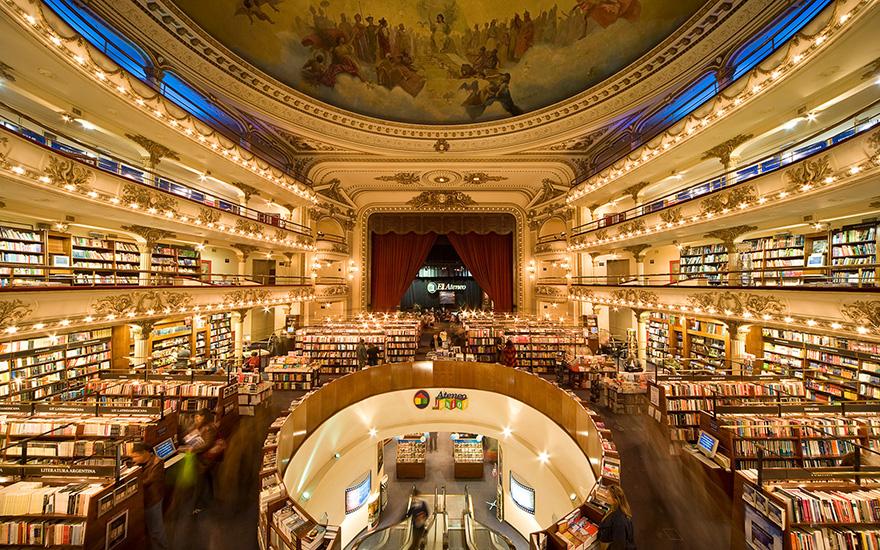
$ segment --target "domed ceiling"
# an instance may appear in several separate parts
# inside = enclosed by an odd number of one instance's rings
[[[640,57],[677,29],[704,4],[702,0],[214,0],[174,0],[177,5],[205,31],[259,69],[304,94],[341,109],[384,120],[420,124],[460,124],[498,120],[541,109],[582,92]]]

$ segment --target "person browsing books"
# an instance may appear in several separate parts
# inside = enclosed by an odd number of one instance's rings
[[[163,461],[155,455],[153,448],[142,442],[136,442],[130,455],[133,462],[142,468],[142,483],[144,491],[144,517],[151,550],[166,550],[168,545],[165,531],[162,506],[164,496],[165,470]]]
[[[609,489],[610,501],[610,508],[600,524],[599,529],[599,538],[601,550],[636,550],[631,510],[623,491],[619,485],[611,485]]]

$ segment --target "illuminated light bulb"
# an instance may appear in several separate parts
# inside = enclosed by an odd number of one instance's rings
[[[767,314],[762,314],[761,316],[762,320],[767,321],[771,319],[771,316]]]
[[[803,59],[803,55],[801,54],[795,54],[792,59],[793,63],[797,64],[798,63]]]
[[[87,316],[83,318],[83,320],[84,322],[89,323],[93,321],[95,319],[91,316]]]
[[[45,323],[37,323],[33,325],[33,329],[36,330],[41,330],[45,328]]]
[[[52,35],[49,40],[56,46],[61,46],[62,42],[61,38],[56,35]]]
[[[860,326],[856,329],[859,334],[864,334],[868,332],[868,330],[867,328],[863,326]]]
[[[781,198],[785,198],[788,194],[788,192],[787,191],[783,191],[779,193],[779,197]]]
[[[811,327],[815,326],[817,323],[816,321],[812,319],[808,319],[806,322],[807,325]]]
[[[18,327],[13,325],[14,326],[10,326],[5,329],[7,333],[13,334],[17,332],[18,331]]]
[[[550,457],[548,453],[546,451],[542,451],[538,456],[538,460],[542,463],[546,463],[548,462]]]
[[[784,322],[789,323],[793,322],[793,318],[789,316],[787,316],[783,318],[783,320]]]
[[[370,437],[376,437],[378,433],[377,429],[375,428],[370,428],[369,433]]]
[[[116,90],[120,93],[125,93],[126,91],[125,87],[121,85],[116,86]]]
[[[821,45],[827,38],[827,36],[823,34],[816,37],[813,42],[817,46]]]
[[[106,80],[106,74],[102,71],[96,71],[95,76],[100,80]]]
[[[109,199],[109,203],[110,202],[114,204],[118,204],[120,203],[120,199],[116,197],[113,197]]]
[[[85,58],[80,55],[74,55],[73,59],[74,59],[75,62],[81,65],[85,64]]]
[[[849,173],[852,174],[856,174],[860,172],[860,167],[858,166],[854,166],[849,169]]]
[[[23,167],[19,166],[15,166],[10,170],[15,173],[19,175],[23,175],[26,171]]]
[[[832,327],[830,328],[837,330],[842,328],[842,326],[840,323],[836,322],[832,322],[830,326]]]
[[[67,319],[61,319],[63,320],[59,321],[59,325],[64,326],[68,326],[70,323],[71,322]]]
[[[37,24],[37,20],[34,16],[30,14],[26,14],[24,17],[27,22],[34,26]]]

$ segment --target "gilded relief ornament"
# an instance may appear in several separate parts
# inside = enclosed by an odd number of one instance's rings
[[[155,246],[160,240],[171,238],[176,238],[176,234],[162,229],[138,225],[124,225],[120,228],[135,234],[145,239],[146,243],[149,247]]]
[[[611,292],[611,299],[638,305],[645,305],[656,304],[659,300],[657,294],[653,292],[640,289],[629,288],[625,289],[617,289]]]
[[[542,189],[534,203],[538,204],[549,201],[565,194],[565,191],[556,188],[556,182],[549,178],[545,178],[542,182]]]
[[[651,245],[647,244],[639,244],[631,246],[625,247],[624,246],[623,250],[630,253],[633,257],[637,263],[641,263],[644,259],[644,253],[646,249],[650,248]]]
[[[571,293],[571,297],[576,300],[583,301],[593,301],[595,298],[594,292],[590,289],[574,289]]]
[[[135,204],[139,207],[146,210],[154,209],[160,212],[176,212],[178,205],[177,201],[173,198],[161,192],[155,191],[140,185],[132,183],[125,183],[123,187],[121,199],[123,203],[130,205]]]
[[[637,232],[645,229],[645,221],[640,218],[634,220],[622,223],[618,227],[618,235],[625,235]]]
[[[651,184],[647,181],[642,181],[624,189],[622,197],[629,196],[633,201],[637,201],[638,193]]]
[[[48,165],[43,172],[53,184],[80,191],[89,191],[88,183],[92,175],[92,171],[71,160],[51,156]]]
[[[441,138],[436,141],[433,147],[436,152],[440,153],[444,153],[449,151],[451,147],[449,143],[446,139]]]
[[[731,156],[735,149],[746,142],[754,136],[751,134],[740,134],[728,140],[711,148],[702,154],[701,160],[708,160],[714,158],[719,160],[726,170],[730,170]]]
[[[841,312],[844,317],[855,324],[861,326],[880,327],[880,301],[874,300],[863,300],[854,302],[841,307]]]
[[[793,192],[798,190],[805,185],[817,183],[832,175],[833,171],[830,165],[830,157],[826,155],[814,160],[808,160],[803,161],[793,168],[786,170],[785,175],[789,182],[787,189],[788,192]]]
[[[321,287],[317,294],[319,298],[327,297],[340,296],[345,296],[348,294],[349,290],[347,285],[334,285],[332,286],[327,286]]]
[[[243,259],[246,261],[250,255],[258,249],[258,247],[252,245],[236,243],[231,245],[231,247],[239,251],[243,255]]]
[[[263,235],[263,225],[257,222],[252,221],[241,218],[236,218],[235,231],[243,232],[249,234],[254,234]]]
[[[262,303],[270,298],[271,294],[267,289],[241,289],[224,294],[223,303],[226,305],[234,305],[257,304]]]
[[[876,130],[868,139],[868,145],[875,151],[880,151],[880,130]]]
[[[778,315],[784,313],[786,309],[783,303],[777,298],[770,295],[725,291],[720,293],[715,292],[694,294],[688,296],[688,303],[697,310],[701,310],[713,313],[717,312],[728,315],[753,317],[757,318],[763,315]]]
[[[701,210],[702,214],[712,213],[716,214],[731,210],[742,203],[750,203],[758,200],[758,196],[756,188],[751,184],[735,187],[729,191],[717,193],[708,197],[701,202]]]
[[[198,218],[197,218],[201,223],[205,225],[216,224],[221,218],[221,214],[218,210],[210,208],[200,208]]]
[[[312,288],[296,288],[288,291],[288,301],[294,302],[310,300],[314,298],[314,294]]]
[[[407,204],[418,210],[437,209],[443,210],[448,209],[464,209],[477,204],[469,195],[461,192],[425,191],[408,201]]]
[[[663,222],[668,223],[674,224],[678,222],[683,219],[682,212],[682,207],[663,210],[660,214],[660,217]]]
[[[489,175],[484,172],[473,172],[471,173],[465,173],[462,177],[463,183],[474,185],[479,185],[488,182],[506,181],[509,178],[502,176],[495,176]]]
[[[180,160],[178,153],[161,144],[149,139],[139,134],[127,134],[125,136],[146,150],[149,156],[149,161],[151,168],[155,168],[160,163],[163,158],[174,160]]]
[[[734,243],[735,239],[745,234],[758,229],[756,226],[744,225],[740,225],[727,228],[711,231],[703,235],[707,238],[712,238],[720,240],[727,248],[730,253],[734,250]]]
[[[0,330],[4,330],[8,327],[13,326],[32,313],[32,308],[25,305],[23,301],[19,299],[12,300],[0,301]]]
[[[608,238],[608,230],[606,229],[603,229],[596,231],[595,236],[597,240],[603,240]]]
[[[421,183],[421,177],[419,173],[415,172],[398,172],[391,175],[384,175],[376,176],[374,179],[378,181],[391,182],[397,183],[403,185],[415,185]]]
[[[151,290],[143,292],[134,292],[122,294],[116,294],[97,299],[92,306],[93,311],[98,315],[122,317],[127,316],[150,316],[160,314],[169,314],[187,306],[192,301],[192,297],[189,293],[175,292],[169,292],[161,290]]]
[[[234,181],[229,184],[240,190],[244,194],[245,202],[249,201],[252,196],[259,196],[259,189],[239,181]]]

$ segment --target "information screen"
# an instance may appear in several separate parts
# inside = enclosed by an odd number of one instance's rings
[[[719,442],[716,438],[701,430],[699,433],[698,442],[697,444],[700,450],[710,458],[714,456],[718,446]]]
[[[517,506],[524,511],[532,515],[535,515],[535,490],[517,479],[512,471],[510,474],[510,491],[511,497]]]
[[[456,305],[456,295],[455,291],[439,291],[439,303],[442,305]]]
[[[356,511],[366,503],[369,497],[371,485],[371,473],[367,472],[363,478],[352,485],[345,490],[345,513],[350,514]]]

